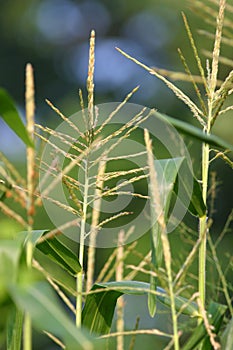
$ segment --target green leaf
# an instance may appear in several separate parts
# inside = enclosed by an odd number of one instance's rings
[[[14,240],[0,240],[0,308],[1,312],[0,323],[0,327],[6,329],[6,321],[10,313],[11,309],[13,305],[8,292],[8,288],[9,284],[15,283],[18,273],[18,267],[21,254],[22,250],[22,243]]]
[[[0,286],[1,284],[0,293],[0,300],[5,298],[6,290],[6,286],[10,283],[14,282],[16,280],[18,268],[19,260],[22,250],[22,243],[15,240],[0,240]]]
[[[37,249],[36,248],[34,255],[35,259],[37,260],[44,270],[46,275],[50,277],[53,281],[65,290],[71,295],[76,296],[76,278],[72,275],[68,273],[61,267],[47,256],[41,252]]]
[[[16,239],[19,242],[23,242],[21,243],[25,246],[28,244],[30,244],[30,249],[32,256],[33,256],[35,249],[36,244],[37,242],[44,233],[48,232],[48,230],[33,230],[31,231],[22,231],[17,234]],[[25,258],[26,260],[26,255]]]
[[[232,317],[230,321],[229,321],[227,326],[225,330],[222,335],[221,340],[222,349],[227,350],[232,350],[233,348],[233,319]]]
[[[14,306],[8,318],[7,323],[7,349],[10,350],[20,350],[21,348],[21,340],[23,324],[23,312]]]
[[[22,250],[22,243],[15,240],[0,240],[0,260],[3,256],[7,256],[12,263],[13,266],[17,267],[20,255]],[[4,268],[4,265],[0,264],[0,269]]]
[[[153,114],[158,118],[162,120],[165,120],[173,125],[177,130],[186,135],[191,136],[200,141],[208,144],[212,146],[218,147],[222,149],[227,150],[227,149],[233,152],[233,145],[230,144],[223,140],[219,137],[215,135],[211,134],[207,135],[202,130],[179,119],[174,118],[164,114],[154,111],[151,113]]]
[[[25,244],[30,241],[32,244],[34,248],[40,238],[43,237],[41,236],[50,230],[46,229],[43,230],[39,230],[27,231],[22,231],[17,234],[17,240],[23,241],[24,243]]]
[[[180,168],[184,160],[184,157],[178,157],[176,158],[155,160],[155,168],[157,176],[157,180],[161,190],[160,193],[160,200],[165,212],[165,217],[167,216],[170,204],[171,197],[174,185]]]
[[[22,285],[12,285],[10,288],[11,295],[16,304],[30,315],[34,326],[40,330],[50,332],[63,341],[69,350],[87,350],[102,349],[102,344],[98,341],[94,342],[94,338],[92,337],[86,332],[77,328],[71,321],[67,314],[63,310],[55,294],[52,289],[45,281]]]
[[[174,192],[177,196],[178,192],[178,184],[183,187],[181,192],[185,194],[184,195],[179,197],[180,201],[183,202],[183,205],[187,206],[186,199],[190,197],[190,193],[192,190],[192,194],[190,199],[190,203],[188,203],[188,210],[191,214],[195,216],[202,217],[206,212],[206,207],[203,200],[202,192],[201,187],[199,183],[196,178],[195,178],[188,165],[186,159],[182,162],[180,172],[182,176],[177,177],[174,187]],[[193,187],[191,190],[190,186],[191,182],[190,177],[192,178],[193,183]]]
[[[159,186],[160,192],[160,203],[162,207],[164,215],[166,221],[170,205],[171,197],[173,189],[177,176],[180,167],[184,159],[183,157],[176,157],[178,158],[167,159],[155,160],[155,169],[157,177],[157,182]],[[161,267],[163,258],[163,251],[161,237],[161,228],[156,219],[152,228],[151,237],[152,259],[152,264],[154,265],[155,269],[159,269]],[[151,293],[148,296],[148,307],[150,315],[153,317],[156,311],[156,295]],[[151,290],[156,290],[158,283],[157,277],[151,276],[150,281]],[[152,205],[151,209],[152,223],[154,220],[154,214],[155,210]],[[153,184],[150,184],[151,194],[153,191]]]
[[[28,146],[34,147],[33,143],[28,134],[26,128],[21,119],[18,113],[13,101],[9,95],[4,89],[0,88],[0,116],[6,123],[17,135],[24,143]]]
[[[118,282],[96,283],[92,288],[92,292],[97,291],[94,293],[88,294],[82,314],[82,321],[84,326],[89,329],[91,333],[102,334],[108,334],[110,331],[113,315],[118,297],[124,294],[144,295],[150,293],[150,284],[137,281],[122,281]],[[191,316],[189,317],[194,317],[198,316],[198,309],[196,303],[190,303],[187,299],[180,297],[176,297],[175,302],[176,310],[180,312],[182,307],[182,313]],[[158,295],[157,297],[159,301],[165,305],[170,307],[170,299],[162,288],[157,288]]]
[[[106,291],[100,292],[93,294],[89,294],[86,299],[85,305],[82,314],[82,323],[84,327],[88,328],[91,333],[102,334],[108,334],[110,330],[113,316],[116,304],[118,297],[122,295],[123,293],[116,290],[112,291]],[[107,288],[101,284],[95,284],[91,290],[93,291],[98,289]]]
[[[54,239],[44,241],[44,242],[37,244],[37,248],[46,255],[52,260],[54,261],[72,275],[76,276],[81,270],[81,266],[78,260],[76,255],[66,246],[60,241],[56,238],[52,238]]]
[[[16,268],[17,268],[14,263],[10,257],[10,256],[5,253],[0,253],[0,305],[8,302],[8,298],[7,285],[12,282],[16,281],[17,272]]]
[[[189,210],[189,212],[195,216],[201,217],[205,215],[206,213],[206,207],[203,200],[202,191],[199,182],[193,176],[193,190],[191,199],[188,210]]]
[[[203,350],[211,350],[212,346],[209,340],[209,336],[203,323],[203,321],[201,324],[197,326],[191,336],[186,342],[184,346],[183,345],[182,350],[190,350],[194,349],[199,345],[203,344],[201,348]],[[227,308],[225,305],[223,305],[213,302],[211,302],[208,308],[207,312],[207,316],[210,324],[214,326],[214,333],[217,334],[221,326],[223,320],[224,314]]]

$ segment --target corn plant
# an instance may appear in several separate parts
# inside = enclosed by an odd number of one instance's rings
[[[182,51],[178,51],[186,73],[174,72],[148,66],[118,48],[119,52],[160,80],[186,105],[193,116],[201,124],[199,128],[175,118],[141,106],[135,108],[128,103],[139,87],[135,87],[121,103],[95,107],[94,79],[95,57],[95,32],[91,31],[87,84],[87,108],[82,93],[79,89],[80,113],[69,118],[50,101],[46,101],[61,120],[61,127],[54,129],[35,123],[34,81],[32,65],[28,64],[26,68],[26,86],[25,97],[26,127],[22,122],[12,99],[4,89],[0,89],[0,116],[26,145],[26,179],[22,176],[12,163],[2,154],[0,166],[0,208],[4,215],[17,222],[23,229],[12,238],[1,239],[0,248],[0,299],[3,318],[2,333],[7,349],[32,349],[32,326],[45,334],[61,349],[107,349],[114,346],[119,350],[126,349],[126,338],[131,337],[128,349],[136,349],[136,339],[141,335],[154,335],[154,347],[160,337],[167,339],[165,349],[233,349],[232,320],[233,313],[231,292],[232,288],[217,253],[217,247],[230,226],[232,213],[219,237],[215,242],[211,234],[213,222],[211,216],[214,203],[216,180],[210,181],[210,164],[219,157],[232,168],[230,156],[233,146],[212,133],[212,129],[217,119],[223,114],[232,110],[232,105],[225,105],[233,90],[233,75],[231,70],[223,81],[218,80],[219,62],[232,67],[232,61],[220,55],[221,43],[232,46],[232,22],[228,17],[233,11],[232,6],[224,0],[208,0],[205,4],[196,0],[192,4],[196,12],[215,28],[215,34],[203,30],[199,33],[214,41],[212,52],[203,52],[208,57],[204,66],[187,19],[183,13],[184,24],[199,74],[194,76]],[[166,331],[157,328],[140,329],[140,317],[135,322],[135,329],[127,330],[124,323],[124,295],[146,295],[148,299],[148,314],[156,318],[159,311],[158,305],[162,304],[171,318],[172,327]],[[200,179],[196,178],[192,170],[192,163],[181,135],[202,143]],[[174,263],[172,237],[169,228],[172,222],[180,237],[192,244],[183,262]],[[207,297],[208,285],[206,273],[208,259],[212,259],[218,274],[220,287],[216,286],[215,292],[221,289],[224,301]],[[179,208],[183,208],[198,220],[198,230],[193,229],[185,220],[174,223],[173,211],[180,191],[184,194],[179,200]],[[173,156],[171,149],[164,149],[159,135],[155,136],[150,128],[149,120],[166,131],[166,138],[180,149],[180,154]],[[35,217],[43,204],[49,216],[59,221],[53,228],[36,229]],[[149,224],[148,230],[134,224],[136,207],[135,199],[148,204],[146,213]],[[106,199],[111,207],[111,200],[118,197],[129,198],[132,202],[122,210],[106,213],[101,209]],[[96,247],[109,246],[108,238],[111,242],[112,251],[98,275],[96,269]],[[192,82],[197,102],[175,85],[176,80]],[[149,230],[151,244],[146,254],[142,254],[138,245],[138,238]],[[190,283],[192,264],[198,260],[197,288]],[[137,256],[138,264],[127,265],[127,258],[132,255]],[[132,150],[127,146],[131,141],[138,142],[141,146]],[[116,309],[116,332],[111,329]],[[134,111],[124,123],[121,116]],[[136,279],[138,272],[144,277],[144,282]],[[188,319],[189,329],[182,320],[182,315]],[[130,166],[124,166],[124,160],[130,161]],[[125,151],[124,156],[119,152],[120,146]],[[162,147],[159,159],[156,151]],[[133,186],[133,192],[127,186]]]

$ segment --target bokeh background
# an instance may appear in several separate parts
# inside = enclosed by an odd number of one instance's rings
[[[2,0],[0,4],[0,86],[6,89],[15,100],[24,119],[24,70],[27,62],[32,63],[35,73],[37,110],[36,115],[37,122],[51,126],[57,126],[61,121],[45,102],[46,97],[68,116],[79,110],[78,89],[81,88],[86,96],[85,90],[87,73],[89,36],[92,29],[96,30],[95,104],[121,101],[135,86],[140,85],[140,89],[132,98],[132,102],[155,108],[164,113],[186,121],[194,125],[198,125],[187,108],[162,83],[116,51],[115,47],[119,47],[147,65],[172,70],[183,70],[176,48],[181,48],[194,74],[198,74],[182,20],[181,11],[186,12],[199,49],[212,49],[212,43],[198,33],[197,29],[207,28],[214,32],[192,9],[189,0],[135,0],[131,1],[119,0],[114,1],[104,0],[81,1],[75,0],[36,0],[6,1]],[[217,160],[211,167],[211,171],[217,171],[217,198],[214,216],[215,229],[213,233],[215,237],[220,233],[232,208],[233,189],[231,168],[221,160]],[[23,169],[25,152],[24,146],[0,119],[0,148],[18,167]],[[232,111],[217,121],[213,132],[233,144],[232,129],[233,131]],[[193,158],[196,175],[200,176],[200,144],[191,139],[185,139]],[[232,234],[228,233],[222,243],[222,257],[230,253],[232,244]],[[195,99],[191,85],[187,83],[177,83],[190,96]],[[232,66],[220,66],[220,78],[224,78]],[[96,264],[100,265],[109,252],[101,250]],[[3,231],[9,229],[9,223],[1,216],[0,224]],[[224,46],[223,51],[226,56],[232,57],[232,51]],[[145,315],[144,327],[152,322]],[[146,342],[142,335],[137,346]],[[146,312],[146,300],[140,307]],[[146,349],[154,348],[152,342],[147,345]],[[129,323],[133,319],[128,311]],[[207,59],[203,55],[203,62]],[[40,342],[38,349],[42,346]],[[146,244],[146,240],[141,243]]]

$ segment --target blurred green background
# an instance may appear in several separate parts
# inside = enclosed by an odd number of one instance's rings
[[[137,0],[129,1],[121,0],[111,1],[107,0],[97,1],[47,0],[0,1],[0,86],[8,90],[15,100],[24,119],[24,70],[27,62],[32,63],[35,71],[36,93],[36,120],[44,125],[57,126],[61,121],[45,102],[46,97],[68,116],[79,110],[78,89],[82,88],[86,97],[85,89],[87,73],[89,36],[92,28],[96,30],[95,104],[106,102],[119,102],[136,86],[140,84],[140,89],[133,97],[131,102],[155,108],[162,112],[193,124],[198,125],[187,108],[173,94],[165,85],[116,51],[116,46],[148,65],[166,69],[184,71],[176,49],[181,48],[194,74],[198,74],[182,20],[181,11],[185,12],[189,20],[199,49],[212,49],[212,43],[198,34],[197,29],[209,29],[215,31],[191,10],[191,2],[184,0]],[[214,238],[220,233],[231,210],[233,197],[232,170],[221,160],[217,160],[211,167],[211,171],[217,171],[217,200],[215,204],[214,223]],[[0,119],[0,149],[23,171],[25,155],[24,146]],[[232,111],[221,117],[216,123],[213,132],[232,144]],[[200,144],[191,139],[186,139],[194,164],[194,171],[198,177],[200,174]],[[231,235],[227,234],[222,243],[222,258],[231,253],[232,241]],[[0,215],[0,223],[2,235],[11,230],[20,229]],[[51,225],[43,212],[37,219],[36,228],[44,228]],[[97,263],[100,268],[104,260],[109,254],[109,250],[99,249]],[[132,321],[137,315],[129,314],[141,298],[130,307],[131,302],[128,302],[129,311],[127,311],[129,327],[133,327]],[[191,85],[187,83],[177,83],[191,97],[195,99]],[[145,318],[142,328],[157,326],[156,321],[143,316]],[[147,251],[148,237],[143,237],[139,245],[143,254]],[[220,78],[224,79],[231,67],[220,66]],[[143,336],[137,339],[137,349],[146,344]],[[232,51],[223,46],[224,55],[232,58]],[[146,300],[139,311],[147,313]],[[154,348],[153,343],[148,342],[146,349]],[[173,253],[179,257],[180,252],[176,248]],[[44,346],[40,343],[38,349]],[[203,55],[203,62],[207,59]],[[43,218],[43,227],[40,226]],[[49,349],[56,348],[51,345]]]

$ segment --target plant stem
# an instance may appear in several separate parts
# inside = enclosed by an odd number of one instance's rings
[[[161,239],[163,254],[166,270],[168,280],[169,294],[171,305],[171,310],[173,330],[174,350],[179,350],[179,338],[177,316],[175,304],[175,297],[173,285],[172,268],[172,259],[170,247],[170,243],[167,235],[167,231],[165,219],[165,213],[164,208],[161,207],[160,198],[159,188],[157,178],[157,174],[154,165],[154,157],[152,147],[152,143],[149,137],[149,133],[147,129],[144,130],[144,135],[147,152],[149,171],[150,180],[151,198],[153,208],[158,216],[157,220],[159,229],[161,233]]]
[[[92,141],[92,135],[94,120],[94,87],[93,78],[94,74],[95,52],[95,32],[93,29],[91,32],[89,52],[88,76],[87,79],[88,105],[88,130],[87,141],[89,147]],[[84,249],[86,226],[87,205],[88,199],[88,189],[89,185],[88,170],[89,165],[88,156],[87,157],[84,166],[84,185],[83,208],[83,216],[81,222],[80,236],[79,259],[79,263],[83,269]],[[77,292],[76,307],[76,326],[80,328],[81,326],[82,304],[83,282],[83,271],[77,274],[76,288]],[[81,105],[82,103],[82,96],[81,98]]]
[[[27,313],[25,313],[23,329],[23,349],[26,350],[32,350],[32,329],[31,318],[29,314]],[[27,242],[26,251],[26,260],[27,266],[30,270],[32,266],[33,244],[30,240]],[[28,232],[29,234],[32,230],[32,226],[28,226]]]
[[[220,50],[224,17],[225,8],[226,4],[226,0],[219,0],[219,11],[217,19],[216,31],[215,36],[214,47],[212,57],[212,65],[207,92],[208,100],[208,109],[207,124],[204,129],[204,133],[209,134],[218,114],[219,113],[214,112],[215,91],[217,84],[217,80],[219,61]],[[199,224],[199,236],[201,240],[200,248],[199,253],[199,290],[201,303],[201,307],[205,310],[205,293],[206,275],[206,246],[208,229],[208,225],[207,221],[208,219],[207,214],[200,219]],[[205,205],[207,201],[208,174],[209,168],[209,144],[203,144],[202,151],[202,194]]]
[[[87,260],[86,287],[86,291],[88,292],[91,288],[93,284],[95,268],[95,260],[96,242],[96,238],[98,231],[97,227],[99,222],[99,218],[101,210],[101,203],[102,199],[101,199],[104,182],[103,178],[105,171],[106,165],[106,161],[104,156],[103,159],[100,160],[96,182],[95,197],[95,199],[93,203],[92,218],[92,222],[91,226],[89,243]]]
[[[84,186],[83,207],[83,217],[81,221],[80,237],[79,256],[79,263],[83,268],[84,252],[85,233],[86,221],[87,210],[88,192],[89,181],[88,174],[88,160],[89,159],[85,160],[84,171],[85,181]],[[79,329],[81,326],[82,302],[83,284],[83,271],[80,271],[77,276],[76,285],[77,294],[76,303],[76,325]]]
[[[199,236],[201,243],[200,242],[199,255],[199,289],[200,299],[203,306],[204,307],[205,303],[205,299],[206,265],[206,245],[207,237],[206,239],[207,229],[207,214],[204,215],[204,216],[199,219]],[[207,144],[203,144],[202,153],[202,194],[204,203],[206,204],[207,198],[208,175],[209,165],[209,145]]]
[[[23,349],[26,350],[31,350],[32,348],[32,340],[31,323],[31,319],[29,315],[29,314],[26,313],[24,319],[24,326],[23,328],[24,334]]]
[[[77,286],[77,291],[76,308],[76,325],[79,329],[81,326],[81,322],[82,304],[82,285],[83,281],[82,274],[83,276],[82,271],[78,273],[77,278],[77,282],[76,280]]]
[[[164,257],[167,274],[168,278],[169,292],[171,304],[171,310],[173,329],[174,350],[179,350],[179,341],[178,326],[176,310],[175,303],[175,298],[173,286],[172,270],[171,265],[171,255],[170,246],[165,227],[161,226],[165,228],[162,231],[161,237],[163,246]]]
[[[26,208],[27,206],[27,218],[28,226],[27,230],[29,236],[31,233],[33,228],[34,216],[35,213],[34,208],[34,199],[33,195],[34,189],[34,182],[35,160],[35,148],[28,146],[27,149],[27,199]],[[26,84],[25,99],[26,119],[27,123],[26,125],[28,134],[33,141],[34,139],[34,132],[35,122],[34,118],[35,112],[34,89],[34,82],[33,69],[31,64],[27,64],[26,69]],[[23,350],[32,350],[32,332],[31,319],[28,313],[26,313],[24,321],[24,327]],[[31,269],[32,265],[33,249],[33,245],[30,239],[28,239],[26,247],[26,261],[28,269]]]
[[[117,350],[124,350],[124,336],[120,333],[124,332],[124,300],[122,295],[118,300],[117,303],[117,312],[116,329],[119,334],[117,338]],[[121,230],[118,235],[118,246],[117,251],[116,262],[118,265],[116,269],[116,281],[122,281],[124,277],[124,245],[123,247],[124,241],[124,232],[125,231]]]

